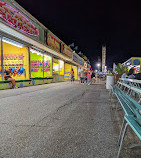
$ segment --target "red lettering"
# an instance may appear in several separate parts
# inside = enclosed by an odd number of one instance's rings
[[[23,29],[23,26],[21,21],[18,21],[17,27],[20,29]]]
[[[19,18],[18,13],[15,13],[14,16],[17,20]]]
[[[27,20],[23,19],[23,24],[27,25]]]
[[[9,22],[15,25],[14,23],[14,19],[13,19],[11,14],[7,12],[6,17]]]
[[[55,42],[56,49],[60,49],[60,44],[56,39]]]
[[[17,26],[19,21],[17,15],[16,14],[14,15],[13,16],[15,26]]]
[[[28,32],[29,34],[30,31],[30,27],[28,25],[24,25],[24,27],[27,33]]]
[[[36,30],[36,27],[35,26],[31,24],[31,28],[34,30]]]
[[[31,27],[31,25],[28,21],[27,23],[28,27]]]
[[[51,44],[51,36],[49,35],[47,39],[47,42],[50,47]]]
[[[15,26],[17,26],[18,19],[14,18],[13,19]]]
[[[30,33],[35,34],[35,30],[31,28],[30,29]]]
[[[31,25],[31,28],[34,29],[34,27],[35,26]]]
[[[4,2],[1,2],[0,0],[0,17],[6,21],[7,21],[14,26],[18,27],[17,28],[22,30],[26,32],[31,35],[38,35],[39,32],[38,31],[36,27],[30,22],[27,21],[29,20],[25,18],[23,14],[23,16],[19,14],[17,10],[16,10],[12,7]],[[54,41],[54,37],[50,42],[53,43]]]
[[[19,21],[23,22],[23,18],[19,15],[18,20],[21,20]]]
[[[4,6],[3,5],[0,1],[0,7]]]
[[[15,13],[15,11],[11,9],[7,6],[3,6],[3,7],[5,10],[7,12],[12,15],[16,14]]]
[[[35,33],[35,35],[38,35],[38,30],[36,28]]]
[[[27,24],[26,26],[25,24],[23,27],[23,30],[27,32],[28,28]]]
[[[0,8],[0,13],[2,17],[2,18],[6,19],[6,11],[2,8]]]

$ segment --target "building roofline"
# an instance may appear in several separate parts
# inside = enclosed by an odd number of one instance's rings
[[[19,4],[14,0],[9,0],[20,10],[22,10],[25,15],[30,18],[42,27],[44,28],[42,29],[49,30],[57,39],[58,40],[62,42],[62,43],[68,46],[70,50],[74,53],[74,51],[66,44],[61,40],[51,31],[45,26],[41,23],[38,21],[40,20],[38,20],[33,16]],[[77,54],[80,58],[84,60],[84,59]],[[75,52],[75,54],[76,54],[76,53]]]
[[[18,9],[22,10],[24,14],[28,17],[30,17],[33,21],[37,23],[46,30],[48,30],[59,40],[64,44],[66,44],[61,40],[51,31],[44,25],[40,22],[38,21],[40,20],[38,20],[33,16],[26,10],[18,3],[14,0],[10,0]]]
[[[141,57],[132,57],[130,58],[123,63],[121,64],[124,65],[125,64],[134,58],[141,58]]]
[[[18,3],[14,0],[10,0],[18,9],[22,10],[25,15],[29,17],[34,21],[39,24],[45,29],[48,29],[41,23],[33,16],[26,10]]]

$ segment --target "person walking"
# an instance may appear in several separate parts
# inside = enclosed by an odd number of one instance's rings
[[[88,85],[90,85],[91,77],[91,75],[89,71],[87,74],[87,79]]]
[[[94,83],[95,83],[96,79],[95,78],[95,74],[93,70],[91,73],[91,84]]]
[[[83,69],[81,69],[80,74],[80,83],[84,85],[85,77],[85,73]]]
[[[74,84],[74,72],[73,67],[70,72],[71,78],[71,84],[73,82]]]
[[[85,81],[87,84],[87,71],[85,71]]]

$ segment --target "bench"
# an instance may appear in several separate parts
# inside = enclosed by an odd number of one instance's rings
[[[35,77],[37,78],[32,78],[25,80],[16,80],[15,83],[16,81],[16,86],[19,87],[25,87],[35,85],[39,85],[44,84],[51,83],[53,79],[53,77],[43,77],[45,78],[39,77]],[[7,89],[11,88],[11,81],[7,80],[3,81],[0,81],[0,89]]]
[[[124,127],[122,136],[121,137],[120,144],[118,145],[120,145],[117,158],[119,158],[120,154],[120,153],[122,146],[126,131],[127,131],[127,127],[130,126],[131,128],[138,137],[140,140],[141,142],[141,127],[139,123],[138,125],[138,122],[131,116],[124,116],[124,121],[125,119],[126,123]],[[130,147],[133,148],[137,146],[141,146],[141,144],[135,144]]]
[[[133,91],[134,92],[139,96],[138,104],[139,103],[141,102],[141,81],[140,80],[126,79],[126,82],[125,79],[121,79],[121,77],[118,82],[118,85],[120,85],[124,87],[125,90],[125,87],[128,88],[128,92],[126,93],[129,93],[130,97]]]
[[[27,80],[15,80],[15,82],[22,82],[31,81],[31,79]],[[12,81],[7,80],[3,80],[5,81],[0,81],[0,83],[8,83]]]
[[[118,81],[116,86],[115,84],[112,88],[113,93],[117,98],[124,112],[124,116],[121,128],[118,143],[119,141],[119,149],[117,158],[119,158],[121,149],[122,147],[123,142],[127,127],[129,125],[137,136],[138,136],[140,140],[141,136],[141,107],[139,103],[133,98],[131,98],[131,94],[134,92],[135,93],[141,94],[141,91],[139,82],[139,80],[137,85],[136,82],[132,80],[132,81],[128,79],[119,79],[119,81]],[[116,106],[116,110],[117,112],[117,108]],[[131,82],[133,81],[134,83]],[[126,125],[125,123],[126,121]]]
[[[33,78],[29,78],[32,79],[32,84],[35,85],[39,85],[51,83],[53,81],[53,77],[37,77]]]
[[[53,77],[36,77],[34,78],[29,78],[33,80],[46,79],[53,79]]]
[[[16,83],[17,88],[18,87],[22,87],[31,86],[32,84],[31,85],[32,81],[31,79],[26,79],[28,80],[17,80],[15,81]],[[12,84],[11,85],[11,81],[7,80],[3,81],[0,81],[0,89],[7,89],[11,88]]]

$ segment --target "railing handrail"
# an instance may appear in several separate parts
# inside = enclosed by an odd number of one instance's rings
[[[134,79],[130,79],[124,78],[126,79],[122,78],[119,78],[120,80],[125,81],[136,83],[140,83],[141,85],[141,80]]]

